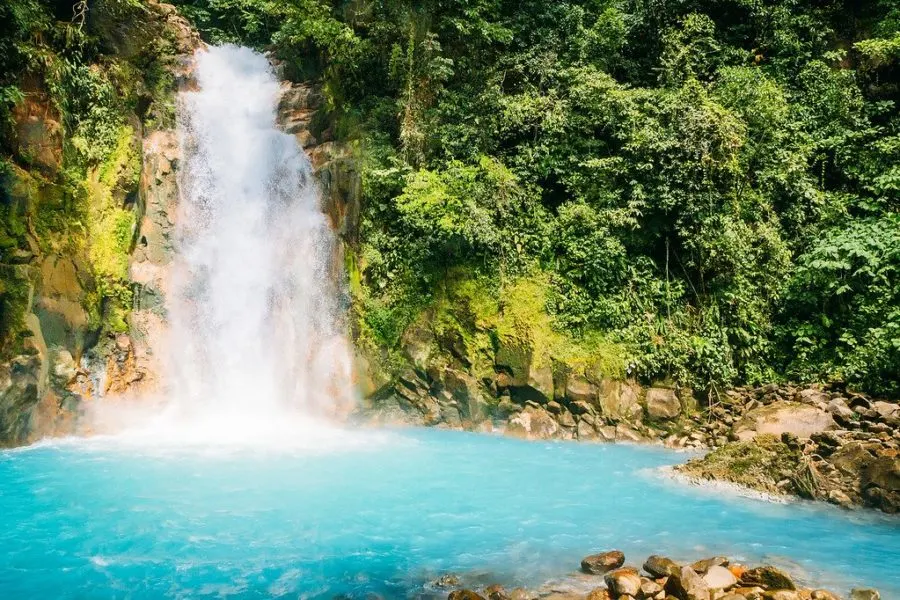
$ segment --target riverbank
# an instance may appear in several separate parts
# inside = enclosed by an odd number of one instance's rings
[[[590,382],[577,379],[566,381],[554,398],[504,393],[493,403],[465,404],[438,383],[424,389],[404,380],[391,388],[391,393],[373,397],[359,415],[364,420],[384,424],[410,424],[479,431],[495,431],[530,440],[573,440],[595,442],[631,442],[661,444],[674,449],[710,450],[707,454],[678,468],[678,472],[693,479],[729,482],[770,495],[821,500],[847,508],[861,506],[893,513],[900,512],[900,405],[846,390],[786,385],[739,388],[708,397],[706,402],[699,402],[689,390],[657,387],[644,388],[632,382]]]
[[[769,565],[750,567],[723,556],[704,557],[690,563],[679,563],[665,556],[651,555],[638,568],[619,550],[610,550],[586,556],[581,562],[581,573],[556,582],[550,582],[537,591],[518,587],[508,589],[498,584],[491,584],[473,589],[459,587],[463,580],[460,576],[448,574],[432,582],[429,587],[437,592],[445,588],[451,589],[447,595],[448,600],[807,600],[840,600],[843,596],[853,600],[881,600],[881,594],[873,588],[853,588],[846,597],[825,589],[800,585],[789,574],[775,566]]]

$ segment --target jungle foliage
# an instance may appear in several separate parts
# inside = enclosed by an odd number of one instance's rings
[[[180,4],[212,41],[237,41],[277,50],[299,76],[320,76],[328,94],[335,132],[345,140],[357,140],[364,165],[364,210],[353,274],[360,326],[381,345],[392,347],[422,308],[436,302],[448,273],[492,280],[497,298],[523,278],[546,283],[546,310],[558,330],[574,340],[600,337],[625,353],[631,371],[645,379],[670,378],[695,386],[792,378],[847,382],[879,392],[900,393],[900,110],[900,7],[890,0],[565,0],[557,2],[530,0],[334,0],[181,0]]]

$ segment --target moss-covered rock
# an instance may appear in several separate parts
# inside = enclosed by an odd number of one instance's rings
[[[749,441],[735,442],[713,450],[701,458],[692,460],[676,469],[680,472],[703,479],[726,481],[769,493],[780,494],[790,491],[778,485],[785,480],[789,481],[801,475],[804,463],[802,454],[797,448],[789,446],[774,436],[762,434]]]

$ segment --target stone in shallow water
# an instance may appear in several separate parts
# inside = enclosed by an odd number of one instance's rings
[[[612,570],[620,567],[624,564],[625,556],[621,551],[615,550],[590,555],[582,559],[581,564],[582,572],[598,575],[604,574]]]
[[[454,587],[460,585],[460,580],[459,576],[453,573],[451,573],[442,575],[433,581],[432,582],[432,586],[441,588]]]
[[[644,562],[643,569],[654,577],[664,577],[680,574],[680,566],[669,558],[657,555],[652,555]]]
[[[850,600],[881,600],[880,594],[877,590],[873,589],[865,588],[867,589],[855,589],[851,590],[850,596]]]
[[[498,584],[488,586],[485,590],[488,600],[510,600],[510,596],[506,592],[506,591],[502,586]]]

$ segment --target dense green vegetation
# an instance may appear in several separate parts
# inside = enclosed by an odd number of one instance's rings
[[[645,380],[669,378],[691,385],[794,379],[844,381],[879,392],[900,393],[900,41],[900,7],[890,0],[679,0],[452,1],[182,0],[182,8],[212,41],[237,41],[275,49],[299,77],[323,78],[336,134],[357,143],[364,166],[364,211],[352,278],[361,337],[379,346],[395,348],[405,328],[426,307],[445,301],[463,281],[472,281],[497,300],[524,280],[544,303],[555,330],[576,345],[588,340]],[[476,327],[477,317],[462,304],[453,313],[462,329]]]
[[[692,386],[790,379],[844,381],[878,392],[900,394],[900,9],[890,0],[679,0],[454,1],[179,0],[180,7],[212,42],[239,42],[276,50],[294,78],[320,78],[326,91],[333,133],[358,150],[364,187],[361,229],[348,258],[358,338],[362,344],[395,351],[406,328],[429,309],[439,329],[452,329],[477,348],[510,336],[540,347],[537,352],[568,363],[596,362],[612,374],[626,371],[645,380],[670,379]],[[0,209],[0,341],[8,349],[20,326],[29,288],[16,253],[29,252],[28,227],[55,252],[85,253],[98,284],[87,304],[112,329],[121,328],[129,300],[122,259],[131,241],[133,214],[119,196],[136,171],[128,114],[150,125],[172,119],[165,91],[170,83],[159,59],[168,42],[140,29],[140,0],[71,1],[11,0],[0,6],[0,109],[3,193]],[[62,155],[58,172],[43,172],[16,142],[14,113],[29,97],[48,98],[62,129]]]
[[[43,256],[69,256],[78,268],[79,297],[70,298],[84,306],[92,330],[124,331],[132,294],[127,275],[127,260],[135,231],[135,190],[140,169],[139,130],[173,120],[172,78],[164,63],[173,43],[147,17],[147,8],[138,0],[101,0],[89,3],[69,0],[7,0],[0,5],[0,359],[19,351],[30,292],[38,281]]]

